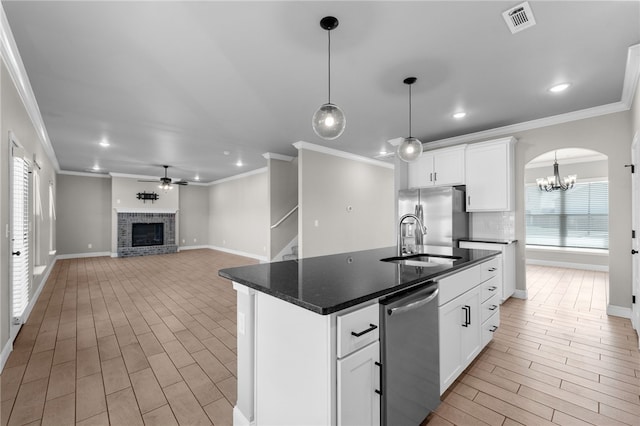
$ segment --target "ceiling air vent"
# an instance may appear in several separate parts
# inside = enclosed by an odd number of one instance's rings
[[[504,19],[512,34],[519,32],[536,24],[531,8],[528,2],[524,2],[502,13]]]

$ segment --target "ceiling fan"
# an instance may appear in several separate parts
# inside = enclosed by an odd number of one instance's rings
[[[159,187],[165,190],[172,189],[173,185],[187,185],[189,181],[182,180],[172,181],[172,179],[167,176],[167,172],[169,167],[168,165],[163,165],[164,169],[165,169],[165,173],[164,177],[160,177],[159,180],[137,180],[140,182],[158,182],[160,183]]]

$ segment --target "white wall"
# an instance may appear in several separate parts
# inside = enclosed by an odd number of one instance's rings
[[[176,241],[180,248],[184,248],[205,246],[209,244],[209,187],[202,185],[179,186],[179,220],[177,228],[179,231],[180,239]]]
[[[326,153],[331,151],[318,152],[311,144],[303,144],[299,150],[298,160],[299,164],[298,192],[299,210],[299,248],[301,257],[309,257],[390,246],[395,245],[395,236],[393,229],[395,210],[394,170],[392,165],[355,156],[345,158],[341,153]]]
[[[263,260],[267,260],[267,252],[269,225],[268,184],[267,168],[215,182],[209,188],[209,244],[215,248],[256,258]]]

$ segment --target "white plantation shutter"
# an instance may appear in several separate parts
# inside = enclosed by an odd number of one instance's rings
[[[526,244],[565,247],[590,248],[608,249],[609,244],[608,223],[608,182],[604,181],[576,183],[575,188],[565,191],[556,191],[550,192],[540,191],[537,186],[526,186]]]
[[[20,252],[20,255],[12,255],[12,316],[21,320],[23,314],[29,303],[30,286],[29,253],[29,164],[20,154],[20,150],[14,147],[13,154],[12,199],[12,230],[12,253]]]

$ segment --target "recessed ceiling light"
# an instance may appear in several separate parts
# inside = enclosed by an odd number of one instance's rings
[[[110,145],[110,144],[107,139],[102,139],[99,143],[100,146],[105,147],[109,147]]]
[[[461,111],[453,114],[453,117],[457,119],[460,119],[465,117],[467,112]]]
[[[99,164],[98,166],[97,164],[93,166],[92,169],[94,171],[99,171],[100,169]]]
[[[240,167],[244,165],[243,164],[241,160],[239,160],[236,164],[236,166]]]
[[[383,149],[384,150],[380,150],[379,153],[379,155],[386,155],[387,153],[387,151]]]
[[[570,87],[570,83],[562,83],[553,86],[550,88],[549,89],[550,92],[555,93],[563,92],[564,91]]]
[[[199,181],[200,179],[200,178],[197,174],[194,178],[195,181]]]
[[[226,156],[230,154],[230,153],[231,152],[226,150],[222,153]]]

